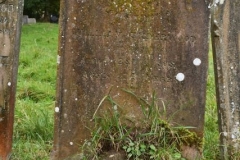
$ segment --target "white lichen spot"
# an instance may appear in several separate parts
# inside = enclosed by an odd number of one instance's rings
[[[116,112],[117,110],[117,105],[114,105],[113,108]]]
[[[196,57],[193,61],[193,63],[196,67],[197,66],[201,65],[201,59],[197,58]]]
[[[226,138],[228,134],[227,132],[223,132],[223,134]]]
[[[73,142],[68,143],[71,145],[73,145]]]
[[[57,55],[57,64],[60,64],[60,60],[61,56]]]
[[[11,82],[8,82],[8,86],[11,86]]]
[[[220,4],[224,4],[224,1],[226,0],[220,0]]]
[[[176,75],[176,79],[181,82],[182,81],[185,79],[185,75],[183,73],[179,73]]]
[[[60,111],[60,108],[59,107],[55,107],[55,112],[59,113],[58,112]]]
[[[214,5],[215,7],[219,2],[220,5],[224,4],[225,0],[215,0]]]
[[[231,65],[231,69],[234,69],[233,65],[232,67]]]
[[[79,98],[75,98],[75,101],[79,100],[77,99]]]
[[[116,155],[112,154],[114,155],[110,155],[109,158],[112,158]]]
[[[74,20],[76,20],[76,17],[74,17]]]
[[[232,139],[235,139],[236,137],[233,133],[231,136]]]
[[[62,133],[64,133],[64,130],[61,130]]]

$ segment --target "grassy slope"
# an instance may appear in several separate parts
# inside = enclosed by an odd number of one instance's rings
[[[11,159],[32,160],[38,160],[48,159],[49,153],[52,147],[53,131],[53,112],[55,92],[56,74],[56,62],[58,30],[58,25],[54,24],[43,24],[28,25],[23,25],[22,32],[21,47],[19,69],[17,95],[15,116],[13,154]]]
[[[49,159],[49,153],[52,147],[53,131],[53,112],[55,92],[56,70],[56,62],[58,30],[58,25],[54,24],[36,24],[32,25],[23,25],[20,59],[18,81],[17,98],[16,102],[15,121],[13,152],[12,159],[15,160],[45,160]],[[217,123],[214,80],[212,57],[210,53],[209,73],[207,89],[207,100],[205,122],[205,136],[204,155],[207,160],[212,159],[217,159],[218,152],[218,140]]]

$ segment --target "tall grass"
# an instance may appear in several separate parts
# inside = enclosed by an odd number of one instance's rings
[[[208,74],[207,91],[206,102],[205,121],[205,125],[204,144],[204,155],[206,159],[207,160],[214,160],[219,159],[219,137],[217,119],[217,107],[216,103],[215,84],[214,76],[213,61],[212,50],[210,46],[209,57],[209,65]]]
[[[39,23],[32,25],[24,25],[22,29],[21,46],[18,77],[18,82],[15,114],[14,135],[13,153],[11,159],[16,160],[41,160],[48,159],[52,147],[53,133],[53,110],[55,98],[56,70],[56,61],[58,37],[58,25],[54,24],[47,24]]]
[[[13,152],[11,159],[16,160],[45,160],[49,159],[49,155],[52,148],[53,132],[53,116],[55,96],[56,70],[56,60],[58,37],[58,25],[55,24],[40,23],[32,25],[24,25],[22,29],[21,48],[19,68],[17,94],[15,115]],[[218,138],[219,136],[217,128],[217,112],[215,96],[214,76],[213,71],[212,55],[210,49],[209,60],[209,67],[207,89],[207,98],[205,120],[204,151],[204,156],[206,160],[218,159],[219,150],[218,147],[219,143]]]

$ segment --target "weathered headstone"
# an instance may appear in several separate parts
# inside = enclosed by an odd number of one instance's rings
[[[28,15],[23,15],[22,22],[22,24],[27,24],[28,22]]]
[[[163,108],[162,102],[164,102],[169,119],[175,124],[196,127],[194,130],[201,138],[203,134],[204,113],[205,99],[206,79],[208,62],[208,31],[209,11],[207,1],[171,0],[114,0],[110,1],[102,0],[95,1],[79,0],[74,1],[70,0],[63,0],[61,4],[60,39],[58,60],[59,66],[58,72],[57,99],[56,105],[54,149],[52,159],[64,159],[73,155],[80,151],[80,147],[90,136],[90,131],[88,127],[92,126],[90,121],[99,103],[105,95],[109,93],[117,102],[123,106],[126,114],[130,117],[136,117],[141,114],[140,105],[136,106],[130,95],[122,91],[123,88],[131,91],[142,98],[150,101],[152,94],[155,90],[159,103],[159,107]]]
[[[234,159],[236,155],[238,160],[240,156],[240,142],[239,144],[240,136],[240,78],[240,68],[239,64],[240,58],[240,0],[222,0],[216,2],[213,8],[212,25],[212,37],[215,69],[216,85],[217,95],[218,111],[220,135],[221,144],[220,146],[222,159]]]
[[[28,24],[35,24],[36,22],[36,18],[28,18],[27,23]]]
[[[0,3],[0,159],[4,160],[8,159],[11,151],[13,130],[13,126],[14,108],[15,100],[16,82],[17,74],[18,58],[20,42],[20,29],[22,24],[21,20],[22,18],[22,14],[23,0],[1,0]]]

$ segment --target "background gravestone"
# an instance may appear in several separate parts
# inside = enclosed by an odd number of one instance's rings
[[[120,104],[125,107],[123,109],[130,118],[141,116],[141,112],[140,106],[135,104],[130,95],[122,91],[123,88],[131,91],[145,100],[150,101],[155,90],[160,109],[164,107],[162,102],[164,102],[169,119],[171,118],[173,123],[188,126],[197,127],[193,130],[201,137],[203,136],[204,112],[205,101],[206,81],[208,61],[208,31],[209,11],[207,1],[171,0],[129,0],[125,1],[117,0],[108,1],[104,0],[93,1],[81,0],[62,0],[61,4],[60,35],[60,39],[58,61],[58,74],[57,97],[56,107],[54,148],[52,156],[53,159],[63,159],[79,152],[84,140],[90,137],[90,132],[87,127],[91,126],[90,120],[103,97],[109,93]]]
[[[22,24],[21,20],[22,18],[22,14],[23,0],[1,0],[0,3],[0,159],[3,160],[8,159],[11,151],[13,130],[13,126],[14,108],[15,100],[16,82],[17,74],[18,58],[20,42],[20,29]]]
[[[240,109],[239,111],[240,103],[240,69],[239,65],[240,57],[240,0],[224,0],[222,1],[218,1],[213,9],[212,20],[212,37],[214,58],[216,83],[217,97],[218,111],[220,135],[221,144],[220,146],[222,159],[239,159],[240,155],[240,145],[239,141],[240,137]]]

